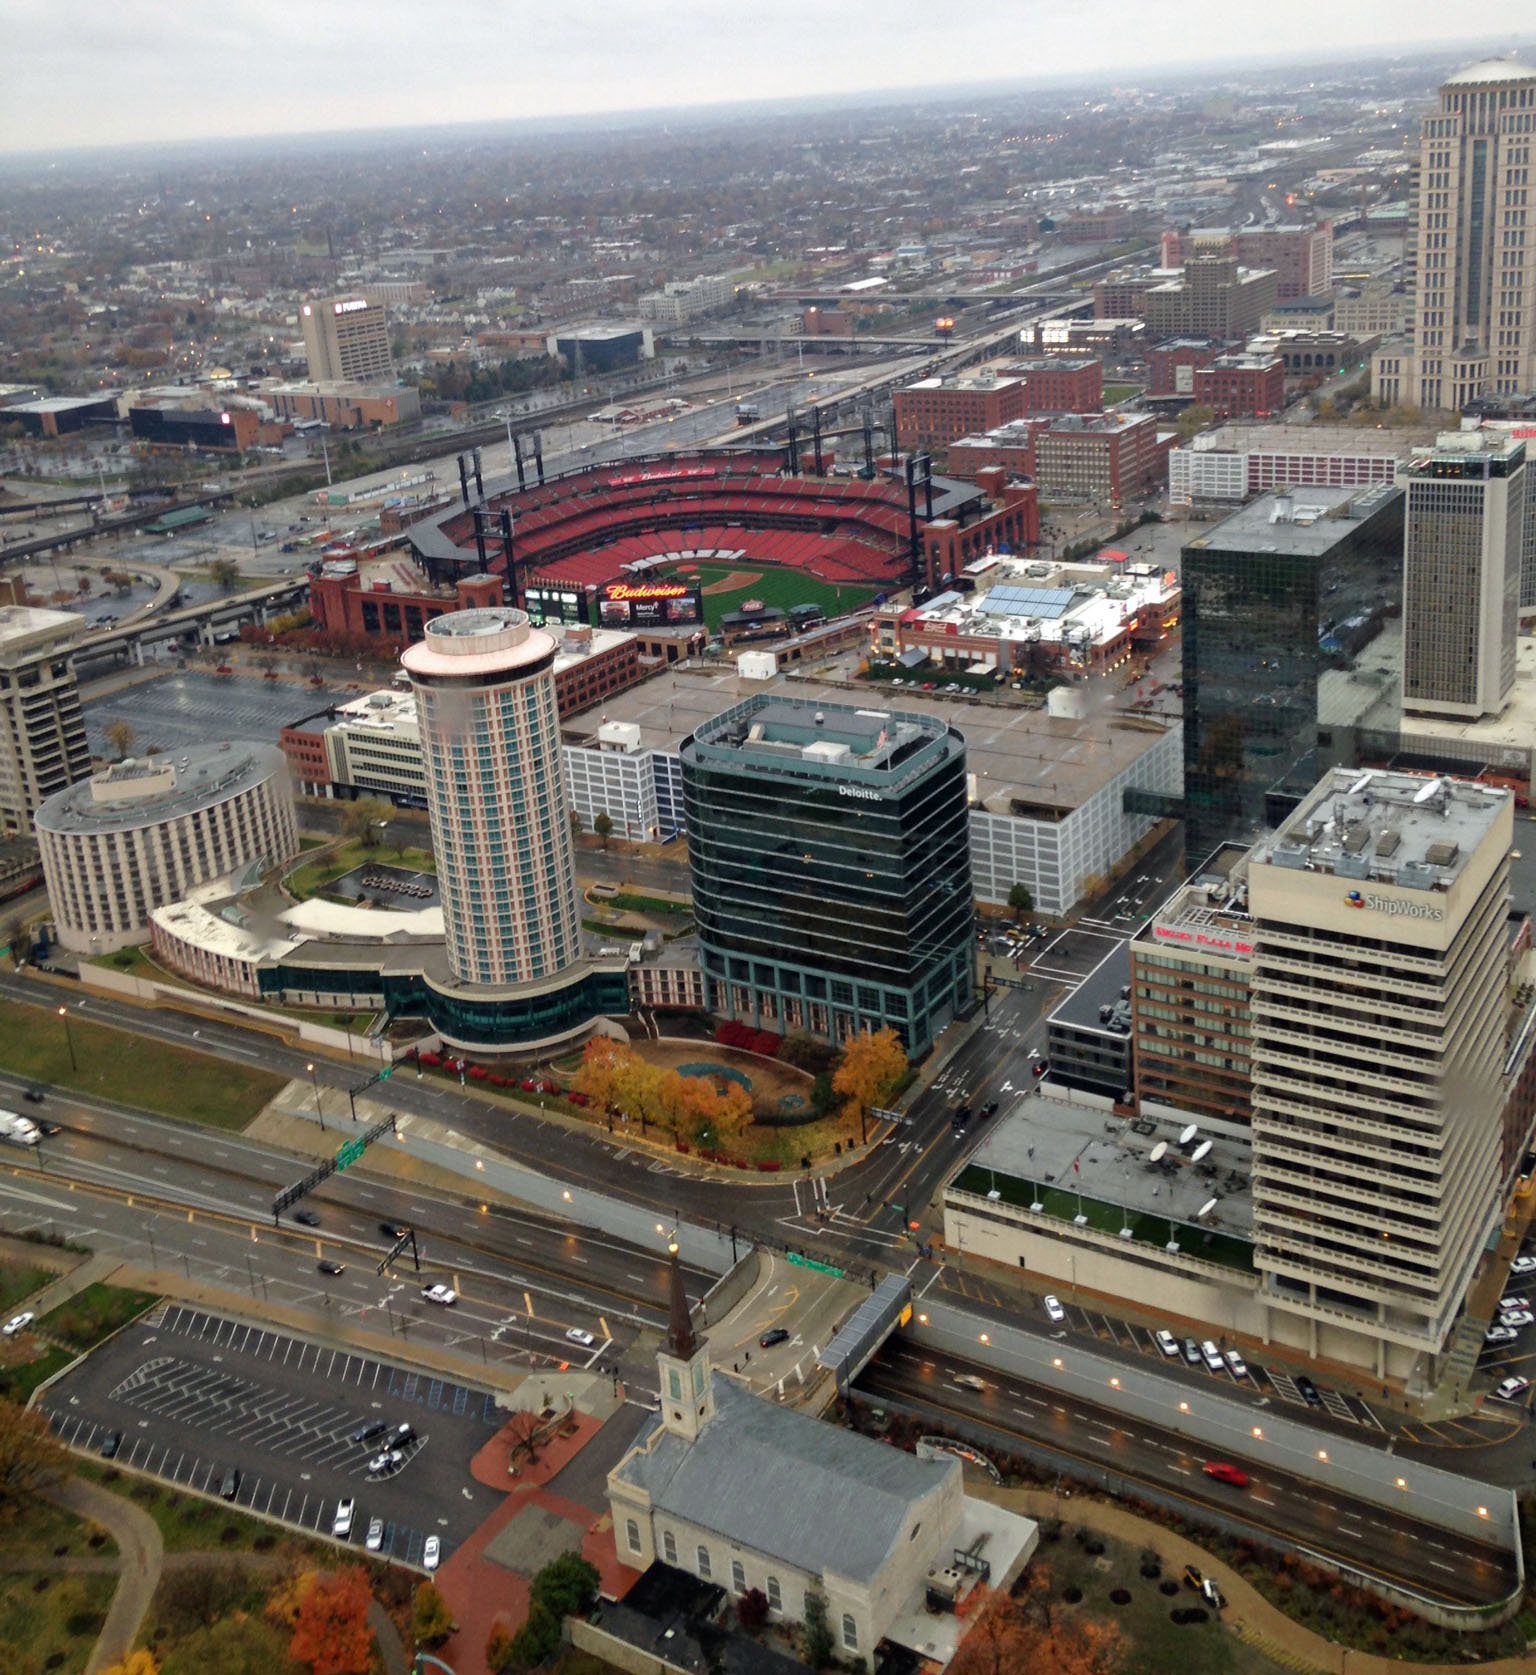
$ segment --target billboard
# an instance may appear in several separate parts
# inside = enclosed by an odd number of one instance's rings
[[[549,622],[580,624],[589,622],[584,592],[580,587],[572,584],[539,583],[525,588],[524,608],[534,624],[539,625]]]
[[[619,582],[609,584],[600,589],[598,606],[600,626],[621,629],[697,624],[703,621],[702,593],[698,583],[670,581]]]

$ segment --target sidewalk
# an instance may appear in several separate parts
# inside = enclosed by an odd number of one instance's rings
[[[151,1517],[131,1501],[75,1475],[45,1493],[48,1499],[78,1517],[106,1528],[118,1545],[119,1558],[112,1562],[120,1577],[102,1629],[85,1666],[85,1675],[90,1675],[125,1658],[135,1643],[161,1575],[163,1548],[161,1533]]]
[[[992,1484],[978,1472],[968,1472],[965,1491],[1038,1521],[1053,1517],[1094,1531],[1129,1546],[1156,1551],[1167,1573],[1177,1575],[1186,1563],[1194,1563],[1204,1574],[1214,1578],[1228,1602],[1222,1619],[1238,1638],[1299,1675],[1401,1675],[1404,1661],[1340,1646],[1289,1618],[1226,1564],[1187,1538],[1111,1503],[1080,1496],[1062,1498],[1045,1489],[1005,1489]],[[1532,1675],[1536,1661],[1528,1657],[1479,1663],[1481,1668],[1497,1675]],[[1451,1675],[1467,1664],[1413,1663],[1420,1675]],[[1049,1563],[1047,1551],[1033,1562]]]

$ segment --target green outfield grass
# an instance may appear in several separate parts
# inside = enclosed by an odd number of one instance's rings
[[[749,586],[714,594],[706,593],[703,600],[707,627],[717,633],[723,614],[739,609],[743,601],[751,598],[786,610],[798,604],[819,604],[829,618],[861,608],[879,592],[892,590],[899,584],[892,582],[883,587],[869,585],[827,582],[807,572],[780,566],[759,565],[747,557],[735,565],[683,562],[668,573],[687,578],[697,572],[703,587],[707,588],[735,571],[753,571],[761,578]]]

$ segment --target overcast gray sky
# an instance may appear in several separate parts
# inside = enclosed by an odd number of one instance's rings
[[[521,0],[24,0],[6,0],[0,11],[0,150],[436,123],[707,103],[724,100],[1066,74],[1105,75],[1269,52],[1335,50],[1342,65],[1352,50],[1412,47],[1469,26],[1486,35],[1533,28],[1526,0],[1494,0],[1472,13],[1432,0],[1293,0],[1275,7],[1248,0],[970,0],[952,9],[934,0]]]

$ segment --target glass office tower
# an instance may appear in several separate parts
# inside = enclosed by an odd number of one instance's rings
[[[680,750],[700,957],[720,1013],[775,1032],[801,1031],[836,1041],[865,1029],[895,1028],[913,1058],[926,1052],[944,1025],[974,1002],[974,968],[965,750],[960,733],[933,718],[853,707],[799,703],[765,693],[724,713],[683,741]]]
[[[1354,763],[1357,731],[1382,722],[1395,728],[1400,690],[1400,617],[1402,592],[1403,494],[1396,486],[1309,487],[1262,496],[1185,546],[1182,555],[1186,854],[1193,865],[1223,842],[1249,843],[1284,820],[1329,767]],[[1377,640],[1396,647],[1386,667],[1376,655]]]

